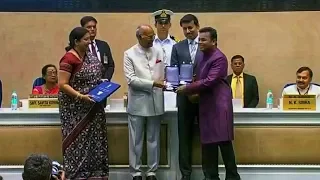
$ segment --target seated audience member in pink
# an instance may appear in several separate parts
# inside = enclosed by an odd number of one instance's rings
[[[42,76],[45,80],[45,84],[41,85],[42,86],[37,86],[32,90],[32,94],[58,94],[59,90],[59,88],[57,82],[57,69],[55,65],[49,64],[47,65],[45,65],[42,69]]]

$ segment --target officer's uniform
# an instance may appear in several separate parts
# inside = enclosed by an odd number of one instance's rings
[[[153,45],[158,48],[163,52],[163,59],[165,66],[170,66],[171,56],[172,49],[173,45],[177,43],[178,41],[175,37],[168,34],[168,36],[166,39],[162,40],[159,39],[158,35],[156,35]],[[155,19],[155,22],[161,25],[162,24],[166,24],[170,23],[171,17],[173,14],[173,12],[169,10],[163,9],[164,10],[159,10],[153,13],[152,15]]]

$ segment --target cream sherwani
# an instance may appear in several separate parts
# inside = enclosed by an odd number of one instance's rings
[[[154,175],[158,167],[160,154],[160,129],[161,115],[164,114],[164,97],[163,90],[160,88],[153,87],[153,82],[155,81],[164,79],[164,68],[162,51],[154,47],[146,49],[137,44],[124,52],[124,71],[128,86],[128,110],[127,108],[128,116],[129,140],[129,157],[130,171],[133,177],[142,175],[141,166],[141,158],[143,146],[144,132],[144,126],[146,123],[147,139],[148,167],[147,176]]]

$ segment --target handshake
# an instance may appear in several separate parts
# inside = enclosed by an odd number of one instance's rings
[[[158,81],[154,81],[153,86],[153,87],[162,88],[162,89],[166,88],[166,84],[164,80],[160,80]],[[199,101],[199,96],[198,94],[194,94],[192,95],[188,95],[189,102],[190,100],[193,103],[198,103]],[[183,93],[185,91],[186,85],[183,85],[179,87],[178,88],[176,91],[178,93]]]
[[[154,81],[153,83],[153,87],[161,88],[165,88],[166,86],[165,81],[163,80],[157,80],[159,81]]]
[[[159,81],[154,81],[153,83],[153,87],[155,87],[160,88],[164,90],[175,91],[176,87],[177,88],[176,86],[172,86],[169,82],[167,82],[164,80],[157,80]]]
[[[164,80],[157,80],[159,81],[154,81],[153,83],[153,87],[161,88],[162,90],[167,91],[176,91],[177,86],[173,86],[171,83],[167,82]]]

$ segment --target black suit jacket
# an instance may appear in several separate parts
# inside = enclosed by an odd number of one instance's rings
[[[183,40],[174,45],[172,49],[171,60],[171,66],[178,66],[180,69],[180,65],[184,63],[188,64],[192,62],[189,49],[189,44],[187,39],[186,39],[184,40]],[[183,94],[178,94],[177,97],[177,106],[180,107],[185,106],[189,106],[193,104],[189,101],[187,96]],[[196,65],[199,58],[198,57],[200,54],[201,52],[198,47],[197,50],[194,65],[194,73],[195,71]]]
[[[112,55],[110,47],[107,42],[101,40],[95,39],[96,44],[100,53],[100,58],[102,63],[104,67],[104,73],[103,78],[106,79],[111,80],[114,72],[115,64]],[[108,60],[107,61],[109,62],[105,63],[104,60],[104,56],[106,56]]]
[[[259,94],[257,81],[255,77],[251,75],[243,73],[244,89],[244,108],[254,108],[258,105],[259,101]],[[228,76],[227,75],[227,80],[230,85],[231,85],[233,75],[232,74]]]
[[[180,65],[184,63],[188,64],[191,63],[192,63],[191,57],[189,49],[189,44],[187,39],[186,39],[184,40],[183,40],[174,45],[172,49],[171,60],[171,66],[178,66],[180,69]],[[197,58],[201,52],[198,47],[197,50],[194,65],[194,69],[195,69],[197,62],[198,58]]]

